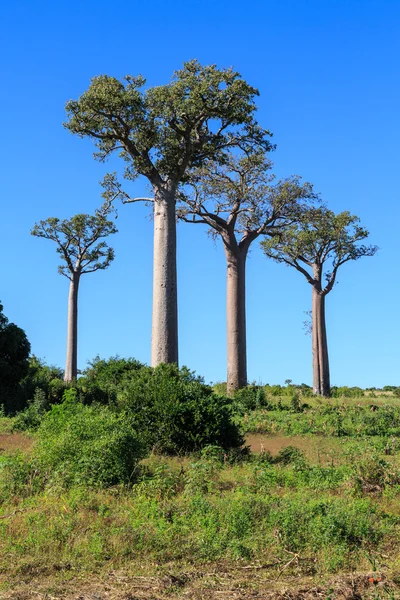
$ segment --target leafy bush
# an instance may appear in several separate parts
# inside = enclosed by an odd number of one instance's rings
[[[364,392],[361,388],[357,387],[353,387],[343,386],[339,387],[335,386],[332,386],[331,391],[331,396],[336,398],[345,397],[353,398],[354,397],[364,397]]]
[[[21,393],[23,397],[25,406],[33,399],[35,392],[38,388],[44,392],[49,405],[55,403],[61,403],[64,391],[71,385],[63,381],[63,370],[51,365],[47,365],[40,359],[35,356],[29,357],[29,366],[27,375],[21,382]]]
[[[131,420],[127,415],[114,413],[108,407],[86,406],[76,401],[74,390],[70,390],[62,404],[54,406],[44,417],[38,430],[38,441],[35,450],[35,456],[41,470],[46,472],[49,480],[67,487],[78,484],[95,487],[105,487],[122,483],[129,483],[134,481],[137,464],[144,454],[143,448],[132,426]]]
[[[34,430],[38,428],[45,414],[49,407],[49,402],[44,390],[40,388],[36,388],[33,400],[28,403],[28,407],[23,411],[17,414],[14,420],[14,430]]]
[[[279,463],[286,465],[293,463],[298,464],[305,465],[306,463],[304,454],[301,450],[294,446],[289,446],[282,448],[274,460],[274,462]]]
[[[263,387],[252,384],[235,392],[234,401],[236,410],[243,413],[249,411],[262,408],[267,408],[268,410],[269,404],[265,391]]]
[[[104,360],[97,356],[83,373],[83,377],[77,381],[80,399],[85,403],[89,404],[93,402],[97,402],[111,405],[116,403],[118,392],[124,388],[125,380],[129,380],[129,376],[146,367],[138,361],[132,358],[124,359],[117,356]]]
[[[232,405],[229,399],[216,396],[209,386],[205,385],[201,379],[185,368],[179,369],[175,364],[160,365],[154,369],[146,367],[131,372],[129,378],[125,380],[124,388],[118,394],[118,407],[132,415],[135,425],[147,447],[159,452],[172,454],[198,451],[208,445],[218,445],[226,450],[240,447],[244,441],[237,426],[232,419]]]
[[[21,394],[21,381],[25,376],[28,370],[28,359],[30,351],[30,344],[24,331],[13,323],[9,322],[7,317],[3,314],[3,306],[0,301],[0,404],[3,406],[6,413],[14,413],[19,409],[24,407],[24,400]]]

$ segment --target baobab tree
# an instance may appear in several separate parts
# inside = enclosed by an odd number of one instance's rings
[[[338,269],[347,262],[366,256],[373,256],[377,250],[376,246],[361,244],[370,235],[367,230],[359,225],[359,218],[346,211],[336,214],[324,207],[306,210],[299,221],[275,236],[262,242],[265,254],[274,260],[292,267],[304,275],[307,281],[312,287],[312,327],[313,379],[313,394],[330,397],[330,375],[325,314],[325,298],[332,290],[336,280]]]
[[[67,345],[65,374],[64,381],[70,381],[77,378],[78,305],[78,293],[81,275],[106,269],[114,259],[114,250],[102,239],[117,232],[113,222],[108,219],[110,208],[104,206],[93,215],[83,214],[76,215],[69,219],[61,220],[53,217],[41,221],[35,225],[31,232],[32,235],[54,241],[57,246],[57,251],[64,263],[58,267],[59,273],[70,280],[68,307]]]
[[[250,246],[259,236],[276,233],[296,219],[304,201],[315,197],[310,183],[300,183],[300,178],[295,176],[276,182],[271,172],[272,164],[266,157],[265,153],[257,153],[237,155],[231,153],[226,156],[224,165],[211,160],[204,166],[192,171],[187,185],[181,190],[178,214],[181,219],[190,223],[207,225],[211,233],[222,240],[227,264],[227,289],[226,293],[227,313],[227,390],[230,395],[238,389],[247,385],[246,320],[245,297],[245,276],[246,260]]]
[[[176,198],[178,186],[186,179],[188,170],[210,160],[223,161],[225,149],[237,147],[244,149],[258,147],[266,151],[272,148],[269,139],[270,133],[259,126],[254,118],[256,89],[247,84],[238,73],[230,69],[217,69],[215,65],[202,66],[194,59],[175,73],[169,84],[143,90],[146,80],[141,76],[127,76],[121,81],[113,77],[104,75],[93,78],[87,91],[77,100],[68,101],[66,108],[69,120],[65,125],[70,132],[94,140],[98,150],[93,156],[103,162],[115,151],[126,163],[124,178],[134,180],[140,175],[147,179],[152,189],[151,198],[130,198],[113,173],[105,178],[105,196],[109,201],[121,194],[126,202],[149,201],[154,202],[154,252],[152,338],[152,364],[178,362],[177,276],[176,267]]]

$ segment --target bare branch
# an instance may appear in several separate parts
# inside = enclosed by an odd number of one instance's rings
[[[148,202],[154,202],[154,198],[144,197],[138,197],[136,198],[129,198],[122,200],[122,202],[123,204],[132,203],[143,201]]]

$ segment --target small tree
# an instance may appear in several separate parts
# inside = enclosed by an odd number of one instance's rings
[[[28,372],[29,366],[29,362],[30,344],[24,331],[14,323],[10,323],[3,312],[3,306],[0,302],[0,405],[2,405],[9,411],[14,411],[22,408],[20,390],[18,390],[18,385]]]
[[[99,240],[117,232],[113,222],[107,219],[110,210],[107,206],[101,209],[96,211],[95,215],[81,214],[76,215],[69,219],[61,220],[53,217],[41,221],[35,225],[31,232],[32,235],[54,241],[57,245],[57,251],[64,263],[58,267],[59,272],[70,280],[68,307],[67,350],[64,380],[69,381],[77,378],[78,299],[78,293],[80,278],[84,274],[106,269],[114,259],[114,251],[105,242]]]
[[[300,184],[300,177],[292,177],[273,184],[274,177],[271,173],[272,164],[262,152],[238,156],[229,154],[221,165],[212,160],[202,167],[192,171],[189,182],[180,195],[182,201],[178,214],[182,220],[192,223],[200,223],[208,225],[212,234],[220,237],[223,243],[227,264],[227,390],[230,395],[236,390],[247,385],[246,321],[245,298],[245,270],[247,257],[250,246],[259,236],[278,231],[293,222],[299,212],[302,201],[315,196],[309,183]]]
[[[152,365],[178,362],[177,284],[176,259],[176,198],[178,185],[185,181],[189,168],[203,164],[209,159],[222,160],[225,149],[236,147],[247,148],[255,146],[270,150],[269,132],[260,128],[254,119],[256,89],[250,86],[232,69],[218,69],[213,65],[203,67],[194,59],[175,73],[170,84],[142,90],[146,82],[143,77],[126,76],[123,81],[107,76],[94,77],[87,91],[77,101],[71,100],[66,106],[69,121],[65,125],[72,133],[93,139],[98,149],[95,157],[102,162],[116,150],[126,163],[125,178],[131,180],[143,175],[150,183],[153,196],[149,198],[128,198],[113,174],[105,177],[105,195],[108,200],[120,195],[127,203],[150,199],[154,204],[154,251],[152,345]]]
[[[360,226],[358,218],[346,211],[336,215],[325,207],[306,210],[299,221],[279,234],[262,242],[265,254],[274,260],[293,267],[305,276],[312,289],[312,341],[313,363],[313,394],[330,397],[330,377],[325,314],[325,297],[332,289],[335,283],[338,270],[344,263],[366,256],[374,256],[378,247],[359,244],[370,235],[368,231]],[[324,273],[324,267],[329,269]]]

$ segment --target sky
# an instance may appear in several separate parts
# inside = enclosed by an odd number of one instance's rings
[[[262,126],[273,132],[276,151],[271,155],[278,178],[296,174],[311,182],[333,211],[350,210],[370,231],[370,243],[380,246],[376,256],[342,266],[337,284],[327,299],[327,322],[332,384],[367,387],[400,384],[399,257],[398,235],[400,218],[399,188],[400,4],[397,0],[241,0],[164,1],[111,0],[2,0],[0,8],[1,202],[0,235],[0,297],[6,316],[26,331],[34,354],[52,364],[64,367],[66,340],[68,280],[57,273],[58,257],[52,242],[29,235],[35,221],[52,216],[67,218],[77,213],[91,213],[101,203],[99,182],[106,172],[118,169],[118,158],[102,165],[93,159],[94,144],[70,134],[63,126],[66,100],[79,98],[95,75],[106,74],[120,78],[127,74],[146,76],[148,86],[166,84],[183,62],[195,58],[202,63],[234,68],[259,91],[257,118]],[[149,206],[134,204],[118,207],[118,234],[109,240],[117,255],[109,270],[84,276],[80,286],[78,363],[81,370],[97,355],[105,358],[116,355],[150,362],[153,233]],[[256,243],[248,258],[247,285],[248,371],[250,381],[282,384],[287,379],[311,385],[311,340],[302,327],[311,305],[311,288],[300,273],[266,259]],[[221,245],[212,241],[201,227],[182,224],[178,225],[179,361],[211,382],[226,380],[225,285],[225,259]],[[146,180],[138,179],[133,192],[149,196]]]

